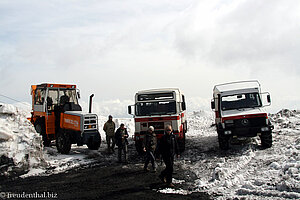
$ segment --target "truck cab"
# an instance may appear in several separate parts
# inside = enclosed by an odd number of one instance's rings
[[[244,81],[234,82],[216,85],[213,90],[213,98],[211,103],[211,107],[215,112],[215,122],[218,135],[219,147],[224,150],[228,149],[230,141],[232,138],[251,137],[260,136],[262,146],[268,148],[272,146],[272,132],[273,126],[270,121],[264,107],[271,104],[270,94],[268,92],[262,93],[260,83],[256,80],[254,81]]]
[[[179,145],[180,151],[184,151],[185,147],[185,134],[187,131],[186,109],[185,98],[184,94],[177,88],[169,88],[165,89],[160,89],[146,90],[140,91],[135,94],[135,104],[128,107],[128,112],[134,116],[135,126],[135,131],[134,135],[135,145],[138,152],[142,152],[142,143],[149,126],[153,126],[155,130],[158,140],[163,136],[164,132],[165,126],[171,125],[174,133],[177,139]],[[134,108],[134,114],[132,111]]]
[[[100,145],[101,140],[98,128],[98,116],[95,114],[82,112],[82,109],[78,102],[79,92],[76,88],[76,85],[58,84],[53,84],[46,83],[38,85],[31,85],[32,105],[32,112],[31,121],[35,127],[36,131],[42,135],[44,146],[49,146],[52,140],[56,140],[56,145],[59,152],[67,154],[71,148],[71,144],[75,144],[80,145],[87,144],[90,149],[98,149]]]

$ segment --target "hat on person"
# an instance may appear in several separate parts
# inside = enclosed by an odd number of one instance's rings
[[[148,130],[154,131],[154,127],[153,126],[149,126]]]
[[[120,126],[125,126],[122,122]]]

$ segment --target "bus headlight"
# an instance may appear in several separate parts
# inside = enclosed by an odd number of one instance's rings
[[[261,130],[262,132],[269,131],[269,127],[262,127]]]
[[[230,135],[232,132],[229,130],[225,131],[224,130],[224,135]]]

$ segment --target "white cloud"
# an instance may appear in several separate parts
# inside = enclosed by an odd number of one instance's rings
[[[46,82],[76,83],[81,90],[83,99],[88,99],[89,94],[95,93],[95,102],[108,101],[115,99],[132,99],[137,90],[160,87],[180,87],[186,94],[187,98],[201,97],[209,100],[214,85],[225,82],[248,79],[259,79],[266,90],[271,92],[274,102],[282,102],[274,105],[278,109],[283,107],[300,108],[300,95],[295,92],[299,83],[299,62],[300,40],[298,36],[300,32],[300,10],[298,1],[261,1],[236,0],[228,1],[205,0],[175,1],[159,1],[143,2],[134,0],[128,1],[77,1],[63,1],[53,0],[49,1],[0,1],[0,84],[5,85],[0,92],[30,103],[29,89],[31,84]]]

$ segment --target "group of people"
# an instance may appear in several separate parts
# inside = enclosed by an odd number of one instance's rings
[[[122,123],[115,133],[115,124],[112,119],[114,118],[110,115],[108,120],[104,125],[103,130],[104,130],[106,134],[107,148],[110,153],[110,151],[114,152],[115,145],[119,146],[118,147],[118,162],[122,162],[122,158],[121,160],[122,155],[122,151],[123,151],[124,157],[124,162],[127,163],[128,161],[127,149],[128,141],[127,139],[129,136],[124,124]]]
[[[144,137],[142,148],[145,153],[145,157],[144,170],[146,172],[150,171],[148,167],[150,161],[152,165],[152,172],[156,172],[157,168],[156,159],[162,159],[166,166],[164,170],[160,173],[159,177],[163,183],[165,183],[170,187],[175,187],[172,183],[172,179],[174,159],[175,155],[179,156],[179,150],[178,146],[177,141],[173,132],[171,124],[165,127],[165,134],[157,142],[157,139],[154,128],[153,126],[149,126],[147,132]],[[124,155],[124,162],[127,163],[128,161],[127,147],[128,143],[127,139],[129,136],[124,124],[122,123],[115,133],[115,125],[110,114],[108,121],[104,125],[103,129],[106,134],[107,147],[109,152],[114,152],[115,145],[119,146],[118,147],[118,162],[122,162],[122,151]]]

